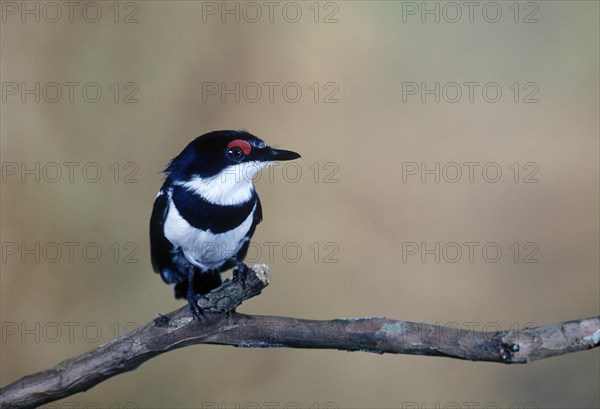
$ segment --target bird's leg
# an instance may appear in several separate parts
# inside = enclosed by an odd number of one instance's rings
[[[201,315],[204,315],[202,310],[198,305],[197,301],[201,296],[195,293],[193,283],[195,271],[193,266],[190,266],[188,274],[188,281],[187,298],[190,309],[195,319],[201,320]]]
[[[238,280],[241,282],[242,286],[244,289],[246,288],[245,283],[246,277],[249,269],[247,265],[241,261],[234,259],[234,261],[236,265],[236,269],[234,269],[233,274],[234,280]]]

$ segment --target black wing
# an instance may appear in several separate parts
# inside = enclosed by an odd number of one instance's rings
[[[259,196],[257,194],[256,196],[256,209],[254,215],[254,220],[253,227],[255,228],[262,220],[263,216],[262,212],[262,208]]]
[[[256,227],[262,220],[262,208],[260,200],[257,194],[256,196],[256,208],[254,212],[253,218],[253,222],[246,236],[247,240],[241,248],[236,255],[237,260],[242,261],[245,259],[249,247],[250,241],[256,229]],[[236,265],[231,260],[223,266],[223,271],[224,271]]]
[[[247,237],[250,238],[252,237],[255,231],[256,227],[262,220],[263,216],[261,203],[258,195],[256,193],[256,208],[254,212],[253,218],[253,222],[248,232]]]
[[[155,272],[160,274],[162,278],[165,282],[170,284],[180,281],[177,273],[177,269],[173,262],[173,254],[174,247],[170,241],[164,236],[164,224],[169,208],[169,199],[167,190],[163,188],[159,193],[155,201],[150,221],[150,241],[152,265]]]

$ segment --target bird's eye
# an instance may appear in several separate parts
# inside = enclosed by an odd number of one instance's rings
[[[228,151],[228,155],[231,159],[238,160],[242,158],[244,156],[242,151],[240,148],[236,147],[232,148],[229,148]]]
[[[227,154],[230,159],[238,161],[241,160],[251,152],[251,145],[247,141],[241,140],[235,140],[230,142],[227,146]]]

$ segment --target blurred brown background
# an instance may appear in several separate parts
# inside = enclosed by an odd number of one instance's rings
[[[241,312],[323,319],[339,317],[380,316],[480,329],[521,328],[599,314],[599,126],[599,7],[597,2],[475,2],[472,11],[462,2],[203,2],[197,1],[73,2],[72,11],[61,2],[1,2],[2,143],[1,385],[106,342],[116,335],[182,305],[150,267],[147,229],[152,203],[162,181],[161,169],[194,137],[214,129],[247,129],[270,143],[303,153],[296,166],[264,172],[256,183],[266,215],[255,236],[251,261],[270,263],[274,281],[262,295],[243,304]],[[520,366],[464,362],[451,359],[308,350],[255,350],[199,345],[171,352],[81,394],[64,399],[61,404],[95,404],[105,407],[244,407],[278,405],[357,407],[434,407],[438,406],[580,408],[600,407],[600,357],[598,349]],[[402,253],[414,243],[433,249],[440,242],[439,262],[431,255]],[[412,162],[434,169],[440,163],[440,183],[430,174],[408,175]],[[438,94],[406,95],[414,84],[434,90],[439,82]],[[500,260],[492,262],[495,247],[482,256],[486,242],[502,249]],[[485,181],[481,171],[488,162],[488,180],[502,169],[498,182]],[[464,242],[478,243],[471,263]],[[477,162],[471,184],[465,162]],[[451,184],[456,166],[463,168],[460,180]],[[471,103],[466,83],[477,82]],[[452,242],[464,252],[457,258]]]

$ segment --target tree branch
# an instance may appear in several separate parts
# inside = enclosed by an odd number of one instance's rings
[[[228,281],[198,302],[205,314],[201,322],[194,321],[187,305],[165,316],[160,315],[150,323],[79,356],[63,361],[53,368],[23,378],[0,389],[0,408],[33,407],[86,390],[115,375],[135,369],[147,360],[171,350],[195,344],[213,344],[263,348],[280,347],[334,349],[352,351],[439,356],[461,359],[505,363],[524,363],[600,346],[600,316],[533,328],[517,330],[482,332],[432,324],[401,321],[383,318],[338,319],[325,321],[297,319],[285,317],[255,316],[231,312],[245,300],[259,294],[269,283],[269,271],[267,265],[255,265],[250,270],[245,285],[237,281]]]

